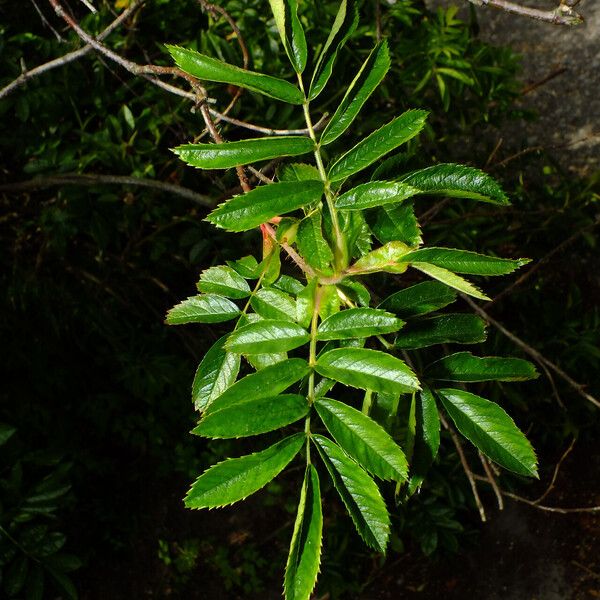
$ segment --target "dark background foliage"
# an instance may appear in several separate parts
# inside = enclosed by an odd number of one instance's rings
[[[220,334],[219,327],[168,329],[163,322],[165,310],[190,293],[201,269],[260,250],[258,233],[232,237],[202,222],[208,208],[176,194],[130,185],[45,185],[51,177],[68,174],[130,176],[181,185],[208,196],[213,205],[236,190],[235,174],[207,175],[182,166],[168,149],[203,133],[203,123],[187,102],[135,77],[93,52],[86,57],[36,78],[0,102],[0,206],[2,390],[0,394],[0,562],[7,597],[58,597],[127,598],[145,595],[202,598],[277,598],[295,500],[287,485],[298,475],[292,471],[237,508],[196,514],[184,510],[180,501],[190,480],[211,463],[245,445],[193,439],[188,433],[195,420],[188,389],[200,356]],[[536,118],[519,109],[518,57],[508,48],[494,48],[478,40],[475,16],[459,21],[453,8],[432,13],[416,0],[390,4],[363,3],[359,29],[338,61],[334,83],[318,109],[330,111],[381,31],[389,36],[394,68],[349,136],[357,139],[408,107],[423,107],[432,111],[428,130],[420,145],[395,158],[405,169],[462,159],[501,178],[514,203],[509,209],[481,208],[463,201],[421,207],[427,242],[543,261],[534,275],[488,307],[491,315],[598,395],[600,288],[595,230],[600,190],[598,177],[574,178],[560,162],[543,152],[529,152],[511,160],[494,154],[498,130],[505,122]],[[394,511],[395,535],[387,566],[360,545],[332,498],[327,506],[328,537],[319,591],[334,598],[354,598],[380,584],[381,574],[401,560],[419,566],[480,543],[472,498],[450,441],[444,438],[441,456],[420,496]],[[169,65],[162,43],[178,43],[241,65],[241,55],[226,21],[202,12],[197,3],[149,0],[141,10],[105,43],[132,61]],[[585,448],[598,432],[597,410],[560,379],[543,377],[536,382],[486,391],[507,406],[539,450],[543,482],[574,435]],[[44,4],[43,15],[61,36],[59,41],[29,3],[0,0],[0,86],[27,70],[81,45]],[[230,0],[223,4],[243,32],[254,69],[285,77],[290,75],[263,0]],[[237,118],[274,128],[302,127],[301,114],[246,92],[231,113]],[[312,47],[324,41],[336,2],[304,2],[303,13]],[[100,3],[96,15],[74,0],[70,7],[86,31],[100,32],[128,2]],[[492,328],[487,353],[521,355],[522,351]],[[219,110],[230,101],[235,90],[209,86]],[[502,476],[503,486],[529,494],[528,488],[514,477]],[[15,190],[13,183],[39,177],[39,190]],[[222,133],[229,139],[248,135],[241,128],[225,125]],[[487,287],[492,298],[511,283],[493,281]],[[380,281],[379,295],[398,286],[392,278]]]

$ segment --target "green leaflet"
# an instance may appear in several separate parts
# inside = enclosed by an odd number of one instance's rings
[[[301,359],[287,359],[248,375],[239,380],[213,401],[208,407],[206,413],[209,414],[233,405],[259,398],[271,397],[280,393],[307,375],[309,371],[308,363]]]
[[[317,210],[302,220],[298,229],[296,241],[298,250],[310,266],[320,271],[326,271],[330,269],[330,265],[333,260],[333,253],[323,235],[321,223],[321,211]]]
[[[338,290],[342,292],[345,296],[350,298],[354,302],[364,307],[369,307],[371,299],[370,293],[366,287],[357,281],[352,280],[349,278],[345,278],[342,282],[337,285]]]
[[[296,320],[304,327],[308,328],[311,324],[312,316],[314,308],[315,294],[317,283],[317,278],[313,278],[308,283],[304,289],[297,295],[296,306]]]
[[[312,438],[340,496],[346,507],[352,519],[359,534],[368,546],[380,552],[385,554],[390,532],[390,521],[388,512],[383,499],[377,486],[368,474],[350,458],[332,441],[320,435],[313,435]]]
[[[230,231],[237,232],[253,229],[272,218],[290,212],[319,200],[323,191],[323,184],[319,181],[311,181],[300,184],[285,182],[258,187],[245,194],[239,195],[224,203],[210,213],[206,219],[217,226]]]
[[[195,481],[185,499],[185,506],[195,509],[222,507],[244,499],[263,487],[278,475],[291,461],[300,450],[305,440],[305,435],[300,433],[286,438],[263,451],[237,458],[225,460],[211,467]]]
[[[365,338],[371,336],[396,332],[404,325],[403,321],[397,318],[392,314],[381,310],[370,308],[351,308],[331,315],[318,326],[317,338],[322,341],[353,338]]]
[[[411,369],[401,360],[381,351],[359,348],[339,348],[324,353],[318,358],[315,369],[319,374],[349,386],[378,392],[401,393],[411,392],[420,388],[419,381]]]
[[[378,307],[390,311],[404,318],[410,318],[426,314],[443,308],[456,300],[456,293],[452,289],[441,283],[434,281],[426,281],[402,290],[393,294],[384,300]]]
[[[235,270],[240,275],[246,279],[252,280],[259,278],[262,270],[263,263],[259,264],[254,256],[249,255],[234,261],[227,261],[228,266]]]
[[[350,210],[361,210],[391,204],[397,204],[419,192],[418,190],[406,184],[398,182],[373,181],[359,185],[346,192],[338,197],[335,202],[335,206],[339,209]]]
[[[275,18],[276,24],[286,52],[295,71],[300,74],[303,72],[307,61],[307,46],[304,32],[297,14],[297,0],[269,0],[270,6]]]
[[[251,298],[251,305],[255,312],[264,318],[268,319],[292,321],[296,321],[296,303],[292,297],[280,290],[273,288],[262,288]]]
[[[345,43],[356,28],[358,20],[358,9],[355,0],[341,0],[339,9],[333,24],[329,35],[318,58],[310,85],[310,89],[308,97],[312,100],[317,97],[325,86],[331,75],[333,67],[338,51]]]
[[[306,287],[299,281],[293,277],[284,274],[280,276],[278,280],[273,284],[274,287],[288,294],[295,296],[299,295]]]
[[[296,181],[303,181],[320,180],[320,175],[318,169],[313,165],[302,163],[289,163],[282,166],[277,173],[279,181],[289,181],[287,182]]]
[[[456,273],[488,276],[503,275],[511,273],[518,268],[530,262],[529,258],[512,260],[483,255],[474,252],[456,249],[431,247],[411,251],[402,258],[402,262],[412,262],[425,263],[449,270]]]
[[[399,261],[410,249],[407,245],[399,241],[392,241],[379,248],[370,252],[359,259],[350,269],[355,273],[368,273],[382,271],[401,274],[407,270],[408,265]]]
[[[255,323],[251,323],[235,330],[229,337],[226,343],[226,348],[231,352],[243,354],[253,354],[286,352],[303,345],[309,341],[310,336],[304,328],[294,322],[279,320],[261,320]]]
[[[175,306],[167,312],[166,323],[172,325],[194,323],[215,323],[227,321],[236,317],[240,312],[237,306],[229,300],[220,296],[212,294],[205,294],[188,298]]]
[[[502,408],[493,402],[462,390],[454,389],[442,389],[436,391],[446,410],[460,432],[484,454],[493,461],[509,470],[522,475],[537,477],[537,458],[528,440]]]
[[[278,429],[293,423],[305,416],[309,410],[309,406],[304,396],[293,394],[284,394],[278,396],[252,399],[229,406],[206,415],[192,431],[192,433],[205,437],[217,439],[222,438],[237,438],[257,435]]]
[[[333,285],[325,285],[321,287],[321,297],[319,307],[319,317],[323,320],[327,319],[330,316],[340,311],[341,303],[340,298],[337,292],[337,288]]]
[[[172,150],[181,160],[194,167],[202,169],[225,169],[253,163],[258,161],[267,160],[284,156],[296,156],[314,151],[314,144],[310,138],[301,136],[280,136],[249,139],[218,144],[209,143],[187,144],[176,147]]]
[[[483,300],[490,300],[490,298],[481,292],[478,288],[468,281],[461,277],[443,268],[431,264],[420,262],[413,262],[411,266],[448,286],[475,298]]]
[[[389,206],[383,206],[375,212],[375,218],[370,220],[371,229],[376,238],[383,244],[396,240],[403,242],[412,247],[419,246],[423,242],[421,234],[421,229],[414,211],[414,204],[411,200],[397,205]]]
[[[352,123],[367,100],[385,76],[390,66],[389,51],[387,41],[384,40],[375,46],[352,82],[340,104],[322,134],[320,140],[321,145],[327,145],[339,137]]]
[[[472,199],[502,205],[509,205],[510,203],[498,183],[484,172],[474,168],[455,164],[439,164],[402,176],[401,181],[417,188],[424,194],[432,194]]]
[[[196,371],[192,386],[192,397],[196,410],[204,411],[211,402],[235,382],[240,368],[240,357],[225,350],[224,343],[228,336],[224,336],[215,342],[205,355]]]
[[[171,45],[166,45],[168,50],[179,68],[195,77],[205,81],[221,82],[240,87],[289,103],[299,105],[304,102],[304,95],[296,86],[286,81],[267,75],[246,70],[199,53],[193,50]]]
[[[447,314],[435,316],[416,321],[411,321],[397,336],[395,342],[396,347],[403,349],[417,349],[439,344],[450,343],[467,344],[484,342],[486,338],[486,324],[482,319],[472,314]]]
[[[372,474],[385,480],[406,481],[408,468],[406,458],[402,450],[382,427],[367,415],[343,403],[327,398],[320,398],[315,403],[316,410],[329,432],[345,452],[353,458],[366,470]]]
[[[244,278],[231,267],[221,266],[216,266],[203,271],[197,286],[199,292],[212,293],[235,299],[241,299],[250,295],[250,287]]]
[[[353,148],[347,152],[331,166],[328,176],[331,182],[341,181],[367,167],[389,152],[413,138],[421,131],[424,126],[428,113],[422,110],[409,110],[374,132],[362,140]]]
[[[433,379],[447,381],[473,382],[488,381],[521,381],[538,378],[539,374],[532,363],[523,359],[499,357],[477,357],[468,352],[459,352],[445,357],[430,365],[426,370],[426,375]]]
[[[319,569],[322,541],[322,532],[323,522],[319,481],[317,472],[314,466],[308,464],[301,492],[286,568],[284,586],[285,600],[309,600],[315,584]]]
[[[423,390],[415,396],[415,433],[413,454],[411,462],[411,475],[408,487],[407,496],[411,495],[421,487],[427,473],[437,454],[440,443],[440,421],[435,399],[430,389],[424,386]]]

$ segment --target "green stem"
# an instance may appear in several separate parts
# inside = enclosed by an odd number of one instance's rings
[[[311,368],[308,384],[308,402],[311,407],[314,402],[315,398],[315,379],[314,366],[316,362],[317,328],[321,294],[321,289],[317,283],[313,300],[313,312],[311,322],[309,353],[309,365]],[[310,412],[306,418],[305,423],[305,433],[307,438],[306,447],[306,455],[307,465],[311,464],[310,451],[310,437],[311,433],[310,424]]]
[[[339,222],[337,211],[334,204],[334,196],[325,169],[320,149],[320,145],[316,136],[310,113],[310,102],[307,98],[303,104],[304,117],[309,134],[315,145],[314,155],[316,164],[320,177],[323,182],[326,201],[331,218],[334,236],[334,270],[337,276],[346,266],[345,261],[346,249],[343,234]],[[299,86],[302,92],[305,93],[303,83],[300,75],[298,75]]]

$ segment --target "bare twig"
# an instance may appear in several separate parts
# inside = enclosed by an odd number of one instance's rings
[[[479,495],[475,479],[479,478],[471,470],[463,450],[462,445],[456,433],[441,413],[440,415],[440,419],[445,429],[449,432],[458,454],[464,471],[470,484],[473,496],[480,515],[481,521],[486,523],[486,515],[484,507]],[[489,483],[488,478],[482,478],[487,482]]]
[[[544,500],[554,488],[554,485],[561,467],[564,461],[573,449],[576,439],[574,436],[570,444],[562,455],[555,467],[552,478],[550,483],[542,495],[532,502],[538,504]]]
[[[600,506],[567,508],[546,506],[536,503],[536,501],[528,499],[513,493],[502,490],[502,496],[506,497],[528,505],[543,511],[562,514],[583,513],[600,513]],[[473,477],[478,481],[489,483],[487,477],[474,474]]]
[[[23,73],[10,83],[0,90],[0,99],[5,97],[15,90],[22,86],[30,80],[40,75],[56,68],[61,67],[74,61],[89,53],[93,48],[90,44],[86,44],[85,46],[56,59],[50,61]],[[94,39],[99,42],[103,40],[133,14],[137,10],[142,6],[145,0],[136,0],[105,29]]]
[[[214,201],[211,197],[198,193],[188,188],[175,184],[167,183],[150,179],[127,176],[91,174],[66,174],[46,177],[40,177],[25,181],[4,184],[0,184],[0,192],[25,192],[57,186],[68,185],[74,185],[93,186],[105,184],[124,185],[130,185],[155,189],[159,191],[180,196],[204,207],[214,207]]]
[[[35,0],[31,0],[31,1],[43,24],[50,29],[56,38],[60,42],[64,41],[62,37],[58,31],[52,26],[43,13]]]
[[[488,6],[511,13],[527,17],[533,19],[560,25],[577,25],[583,22],[583,17],[565,2],[561,1],[559,5],[555,8],[550,10],[546,10],[529,7],[518,4],[509,0],[468,0],[473,4],[480,6]]]
[[[527,86],[521,91],[521,95],[523,96],[528,94],[545,84],[564,73],[569,69],[563,66],[553,71],[549,74],[540,80],[533,83]]]
[[[482,465],[486,474],[486,477],[492,488],[496,497],[499,510],[503,510],[504,504],[501,490],[500,489],[495,478],[495,476],[486,457],[479,451],[478,452],[479,457]]]
[[[522,349],[539,364],[544,365],[565,381],[581,396],[599,408],[600,408],[600,401],[590,394],[585,391],[585,386],[577,382],[558,366],[549,360],[538,351],[509,331],[500,323],[491,317],[484,309],[480,307],[466,295],[461,293],[460,296],[481,316],[505,336]]]

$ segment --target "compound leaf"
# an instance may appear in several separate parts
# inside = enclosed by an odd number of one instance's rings
[[[367,415],[341,402],[326,398],[320,398],[315,403],[316,410],[329,432],[345,452],[353,458],[366,470],[372,474],[385,480],[406,481],[408,468],[406,458],[402,450],[382,427]]]
[[[463,390],[453,389],[441,389],[436,392],[459,431],[485,455],[493,461],[509,470],[522,475],[537,477],[537,459],[534,451],[524,434],[520,431],[507,413],[499,406],[493,402]]]
[[[304,434],[300,433],[286,438],[262,451],[241,457],[226,460],[211,467],[195,481],[185,499],[185,506],[195,509],[222,507],[244,499],[263,487],[278,475],[291,461],[300,450],[305,440]]]
[[[235,382],[240,368],[240,356],[226,351],[224,346],[227,336],[223,336],[208,350],[197,369],[192,386],[192,397],[196,410],[204,411],[210,403]]]
[[[213,294],[204,294],[198,296],[190,297],[175,306],[167,312],[166,323],[172,325],[194,323],[215,323],[227,321],[236,317],[240,312],[238,307],[231,301],[223,297]]]
[[[315,585],[320,563],[323,521],[319,480],[317,472],[313,465],[308,465],[306,470],[303,484],[286,567],[284,586],[285,600],[309,600]]]
[[[281,290],[273,288],[262,288],[251,298],[251,305],[255,312],[265,319],[295,321],[296,317],[296,303],[293,298]]]
[[[284,80],[260,73],[249,71],[202,54],[193,50],[171,45],[167,45],[168,50],[178,66],[187,73],[202,80],[225,83],[247,89],[287,103],[299,105],[303,103],[304,96],[298,87]]]
[[[258,187],[245,194],[239,195],[224,203],[210,213],[206,219],[218,227],[234,232],[239,232],[255,228],[276,216],[290,212],[319,200],[323,191],[323,184],[319,181],[309,181],[302,184],[286,182],[282,182]]]
[[[286,352],[309,342],[310,336],[304,328],[297,324],[289,321],[285,321],[265,319],[244,326],[234,331],[229,337],[226,343],[226,348],[231,352],[242,354],[254,354]]]
[[[462,165],[452,164],[438,164],[403,176],[402,181],[419,189],[421,193],[472,199],[502,205],[511,204],[499,184],[492,178],[481,170]]]
[[[312,438],[340,496],[346,507],[352,519],[359,534],[368,546],[380,552],[385,554],[390,532],[390,521],[388,512],[378,487],[368,474],[356,463],[350,458],[332,441],[320,435],[313,435]]]
[[[315,369],[321,375],[352,387],[380,392],[399,393],[411,392],[420,388],[419,382],[415,374],[403,361],[384,352],[360,348],[338,348],[324,353],[318,358]]]
[[[199,292],[212,293],[235,299],[241,299],[250,295],[250,288],[244,277],[228,266],[217,266],[204,270],[197,285]]]
[[[389,51],[387,41],[383,41],[375,46],[352,82],[340,104],[323,132],[319,142],[323,145],[329,144],[339,137],[352,123],[367,100],[385,76],[390,66]]]
[[[279,136],[277,137],[267,137],[228,142],[217,144],[211,143],[186,144],[174,148],[173,152],[182,160],[191,166],[202,169],[226,169],[264,160],[268,160],[285,156],[296,156],[314,151],[314,143],[309,137],[299,136]]]
[[[304,396],[293,394],[284,394],[279,396],[260,398],[256,398],[229,406],[206,415],[192,431],[194,434],[210,438],[238,438],[256,435],[275,430],[293,423],[308,414],[309,406]]]
[[[486,338],[486,323],[476,315],[465,313],[455,313],[435,316],[416,321],[411,321],[397,336],[395,342],[396,347],[404,349],[417,349],[439,344],[449,343],[468,344],[484,342]]]
[[[495,381],[523,381],[537,378],[539,375],[532,363],[523,359],[500,357],[477,357],[468,352],[459,352],[443,358],[429,366],[426,371],[427,376],[437,380],[468,382]]]
[[[372,308],[351,308],[331,315],[320,324],[318,328],[317,338],[324,341],[341,339],[360,338],[396,332],[403,326],[404,322],[388,312]]]
[[[424,126],[428,113],[422,110],[409,110],[369,135],[341,157],[331,166],[328,176],[332,182],[343,180],[369,166],[384,155],[418,135]]]

